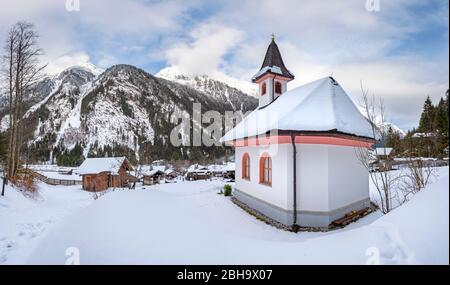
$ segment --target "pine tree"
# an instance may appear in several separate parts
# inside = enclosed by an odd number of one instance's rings
[[[392,127],[390,125],[389,127],[386,136],[386,144],[385,142],[386,147],[390,147],[394,148],[396,153],[399,154],[403,152],[403,148],[400,135],[398,132],[394,131]]]
[[[433,131],[433,126],[435,115],[434,116],[435,110],[435,108],[432,103],[431,99],[428,95],[427,98],[424,104],[423,110],[421,116],[418,129],[420,133],[421,132],[428,133]]]
[[[448,119],[448,110],[444,99],[442,98],[441,98],[436,108],[434,122],[434,126],[437,132],[441,133],[448,136],[449,123]]]

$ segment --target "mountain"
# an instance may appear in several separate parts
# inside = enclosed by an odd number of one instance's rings
[[[389,129],[390,128],[391,128],[393,132],[398,134],[402,139],[406,136],[406,132],[399,127],[395,124],[391,122],[382,121],[378,115],[375,119],[375,123],[377,128],[378,128],[381,133],[387,133]],[[361,106],[355,103],[359,110],[363,116],[368,117],[366,112],[364,108]]]
[[[150,161],[161,158],[171,159],[180,158],[196,160],[218,157],[224,154],[223,146],[209,147],[172,146],[170,136],[173,129],[180,125],[180,121],[171,121],[172,114],[181,114],[185,116],[192,116],[194,103],[201,103],[202,114],[208,111],[217,111],[223,115],[225,111],[248,111],[257,108],[257,99],[223,83],[212,81],[202,87],[198,86],[188,86],[162,78],[158,78],[138,68],[128,65],[115,65],[97,76],[95,71],[80,67],[69,68],[57,76],[49,77],[33,86],[31,94],[26,100],[24,111],[24,130],[23,134],[31,160],[46,161],[55,157],[59,163],[70,165],[78,164],[85,156],[126,155],[132,160]],[[7,108],[4,104],[0,109],[0,120],[2,128],[7,128]],[[181,134],[183,141],[187,141],[193,132],[192,122],[188,121],[188,128]],[[204,132],[212,133],[207,124],[195,121],[194,124],[202,126]]]
[[[246,81],[239,80],[228,76],[222,73],[218,73],[212,76],[204,75],[189,75],[182,73],[176,66],[169,66],[159,71],[155,76],[189,86],[195,89],[209,93],[215,93],[224,94],[223,90],[227,90],[230,92],[234,92],[229,88],[231,87],[245,94],[255,97],[258,95],[258,88],[256,84],[251,83],[250,79]]]
[[[389,129],[390,128],[391,128],[393,132],[398,134],[402,140],[406,136],[406,132],[401,129],[401,128],[394,124],[390,122],[386,122],[383,124],[379,124],[378,127],[384,132],[382,133],[387,133]]]

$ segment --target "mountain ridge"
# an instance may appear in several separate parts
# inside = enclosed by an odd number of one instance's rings
[[[25,147],[29,148],[30,159],[40,161],[56,160],[62,164],[77,165],[84,157],[99,156],[126,155],[135,161],[140,159],[150,161],[161,158],[198,159],[213,159],[224,155],[224,147],[218,146],[213,148],[184,146],[175,147],[170,144],[170,133],[179,122],[171,122],[171,115],[175,113],[192,114],[193,103],[202,103],[202,111],[216,110],[221,112],[242,110],[244,113],[257,107],[257,100],[223,83],[216,83],[211,87],[215,89],[204,88],[200,90],[151,75],[147,72],[131,65],[121,64],[110,67],[98,75],[84,67],[71,67],[56,75],[47,77],[33,87],[30,98],[24,105],[24,131]],[[7,111],[0,107],[0,120],[2,128],[7,126]],[[205,132],[207,126],[199,122]]]

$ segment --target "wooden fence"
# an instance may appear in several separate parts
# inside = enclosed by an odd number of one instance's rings
[[[82,181],[77,180],[73,180],[59,179],[49,178],[33,170],[29,169],[20,169],[19,172],[20,173],[28,174],[37,179],[47,184],[52,185],[62,185],[66,186],[77,185],[81,185]]]

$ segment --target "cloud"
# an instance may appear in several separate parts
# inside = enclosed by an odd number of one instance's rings
[[[98,62],[98,66],[105,69],[112,66],[113,65],[119,63],[119,60],[115,57],[111,55],[106,54],[102,54],[99,59]]]
[[[78,52],[70,54],[66,54],[57,58],[54,60],[50,61],[47,67],[46,68],[46,72],[50,74],[56,74],[70,67],[76,66],[87,67],[89,68],[92,67],[92,63],[90,62],[90,58],[88,54],[84,52]]]
[[[372,94],[384,100],[387,108],[386,112],[387,118],[405,129],[410,129],[417,125],[423,102],[428,94],[435,102],[444,95],[448,87],[448,67],[440,61],[427,59],[412,55],[402,56],[388,56],[380,58],[371,58],[339,62],[321,57],[307,48],[303,48],[287,39],[277,41],[286,66],[296,76],[295,80],[288,84],[288,90],[320,78],[333,75],[357,104],[361,98],[361,82]],[[254,43],[241,45],[230,62],[226,65],[227,73],[248,81],[259,69],[270,40]]]
[[[296,75],[296,79],[289,84],[289,89],[322,77],[333,75],[357,102],[360,95],[360,81],[377,96],[382,98],[386,101],[388,117],[403,128],[412,128],[417,124],[424,99],[428,94],[436,101],[448,90],[448,43],[445,50],[437,48],[435,43],[448,42],[448,1],[434,1],[435,5],[423,1],[413,0],[382,1],[380,12],[370,12],[365,9],[365,1],[312,1],[308,0],[300,1],[291,0],[281,1],[259,0],[241,1],[238,10],[232,1],[226,1],[220,11],[214,16],[215,20],[228,27],[246,31],[246,39],[222,67],[227,74],[247,80],[258,71],[270,39],[270,34],[274,32],[287,67]],[[429,31],[443,31],[431,37]],[[428,35],[424,41],[420,40],[420,35],[424,33]],[[420,50],[418,45],[424,45],[425,50]]]
[[[104,0],[86,1],[82,0],[81,8],[77,15],[81,21],[78,22],[84,26],[87,26],[106,37],[115,38],[119,37],[123,38],[127,38],[131,36],[138,36],[145,39],[146,38],[154,37],[159,34],[164,34],[179,29],[185,14],[196,2],[188,3],[170,0],[166,1],[146,1],[124,0]]]
[[[225,55],[232,49],[236,47],[239,42],[243,39],[243,33],[236,29],[231,28],[215,24],[203,24],[190,32],[188,40],[174,45],[165,52],[165,56],[169,64],[177,67],[181,72],[189,74],[210,74],[216,72],[220,68],[223,63]]]
[[[134,62],[144,60],[145,56],[138,56],[147,52],[138,47],[152,48],[162,35],[174,34],[183,28],[182,24],[188,15],[187,11],[197,4],[197,0],[187,3],[173,0],[161,1],[113,0],[80,0],[80,11],[67,11],[65,0],[38,0],[34,1],[24,0],[9,1],[5,0],[0,0],[0,42],[2,42],[9,28],[17,21],[24,20],[34,23],[40,35],[40,46],[45,50],[45,56],[41,58],[43,62],[51,62],[68,54],[74,54],[81,50],[88,51],[99,66],[118,61],[122,58],[135,58]]]
[[[188,74],[218,74],[223,73],[248,81],[259,69],[272,32],[276,33],[276,38],[288,68],[296,74],[296,80],[290,83],[290,88],[324,76],[333,75],[354,98],[360,94],[359,87],[360,80],[378,96],[385,98],[390,118],[408,129],[416,124],[425,95],[430,95],[434,100],[443,95],[448,85],[448,1],[397,0],[381,1],[381,10],[377,12],[366,11],[366,0],[333,1],[297,0],[241,0],[193,1],[101,0],[81,0],[80,12],[68,12],[65,8],[65,1],[45,0],[0,0],[0,41],[2,42],[8,28],[19,19],[34,22],[41,35],[40,42],[46,53],[42,60],[51,64],[48,69],[55,73],[71,64],[82,65],[92,61],[103,67],[120,62],[134,64],[151,71],[156,71],[164,65],[174,65]]]

